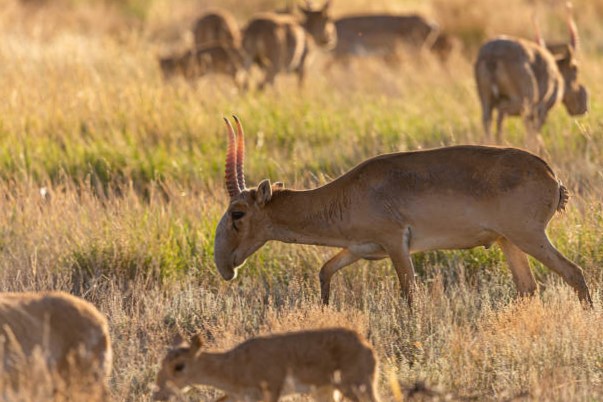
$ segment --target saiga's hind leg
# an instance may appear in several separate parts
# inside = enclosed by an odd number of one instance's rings
[[[301,89],[303,88],[305,77],[305,65],[308,53],[307,47],[304,51],[303,55],[301,57],[298,67],[297,66],[296,71],[298,78],[298,88]]]
[[[335,401],[334,394],[335,390],[332,386],[328,385],[330,386],[325,386],[317,388],[312,394],[313,399],[318,402],[331,402]]]
[[[496,144],[501,146],[502,142],[502,124],[505,117],[505,112],[499,109],[498,112],[497,116],[496,129]]]
[[[410,227],[405,227],[402,232],[399,238],[394,237],[392,244],[383,245],[393,264],[399,280],[401,297],[406,298],[409,304],[412,305],[415,282],[415,273],[410,252],[410,246],[411,236]]]
[[[524,296],[531,296],[537,291],[537,285],[529,265],[528,259],[525,253],[515,245],[505,238],[498,239],[498,243],[507,260],[519,295]]]
[[[263,91],[268,85],[273,86],[274,84],[275,78],[277,74],[277,71],[271,66],[266,70],[264,79],[259,86],[258,90]]]
[[[491,128],[492,114],[492,110],[493,109],[488,106],[484,106],[483,105],[484,109],[482,113],[482,122],[486,139],[488,143],[491,141]]]
[[[340,386],[339,388],[345,399],[356,402],[379,402],[380,400],[376,393],[372,384],[364,384],[360,386],[357,385],[353,386],[348,385],[346,386]]]
[[[544,231],[532,236],[527,237],[524,232],[515,237],[511,236],[506,236],[509,240],[517,245],[524,251],[561,276],[565,282],[575,289],[580,300],[592,307],[592,299],[581,268],[577,265],[570,261],[553,246]]]

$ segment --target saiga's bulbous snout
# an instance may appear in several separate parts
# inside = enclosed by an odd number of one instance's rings
[[[583,85],[580,85],[570,93],[567,97],[568,98],[564,103],[568,111],[571,116],[583,115],[588,112],[588,93]]]
[[[230,281],[236,277],[236,266],[237,268],[235,251],[236,247],[233,246],[229,240],[228,232],[226,227],[227,225],[225,216],[223,217],[217,226],[214,243],[214,261],[220,274],[224,280]]]

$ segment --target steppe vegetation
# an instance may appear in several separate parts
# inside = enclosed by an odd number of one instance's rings
[[[583,267],[594,298],[595,309],[584,310],[567,284],[538,264],[533,267],[541,287],[539,299],[517,300],[511,277],[498,248],[421,254],[415,256],[419,287],[413,312],[398,298],[397,281],[389,261],[359,262],[334,277],[331,306],[321,308],[317,271],[334,249],[271,243],[249,260],[234,283],[223,283],[213,264],[213,231],[229,200],[222,181],[226,138],[222,116],[236,113],[245,125],[247,136],[247,183],[254,184],[265,178],[284,181],[287,187],[300,188],[321,185],[368,157],[387,152],[484,141],[471,64],[477,46],[484,39],[500,32],[532,38],[529,21],[534,7],[539,13],[545,39],[565,38],[562,1],[486,0],[334,1],[334,16],[363,11],[418,11],[436,19],[465,43],[445,68],[429,57],[391,69],[371,60],[323,75],[324,52],[313,55],[305,89],[298,90],[294,77],[279,77],[276,87],[262,93],[238,91],[228,79],[203,78],[192,86],[182,80],[163,82],[156,57],[191,45],[189,28],[205,6],[231,8],[241,25],[256,11],[283,7],[280,0],[189,0],[2,0],[0,10],[0,251],[0,291],[65,290],[91,301],[109,318],[115,358],[110,386],[114,400],[146,401],[166,346],[178,330],[187,337],[201,330],[210,348],[225,349],[253,335],[338,325],[357,329],[373,344],[381,362],[380,392],[385,400],[401,400],[422,382],[438,397],[462,400],[603,400],[603,105],[599,95],[603,90],[603,1],[575,0],[576,19],[582,38],[582,80],[591,92],[589,115],[573,120],[559,108],[553,110],[542,132],[546,158],[572,193],[566,212],[553,218],[548,235],[565,255]],[[505,139],[509,145],[522,146],[525,132],[519,119],[508,119]],[[215,389],[201,388],[181,400],[207,400],[220,395]],[[23,392],[15,401],[44,400]]]

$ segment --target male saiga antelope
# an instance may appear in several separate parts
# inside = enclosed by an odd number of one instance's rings
[[[112,361],[112,350],[107,320],[93,305],[80,298],[61,292],[46,292],[42,293],[0,293],[0,356],[4,357],[0,364],[0,384],[11,384],[16,392],[20,388],[19,376],[25,374],[25,380],[32,374],[22,371],[27,369],[36,350],[40,353],[48,370],[59,374],[69,390],[70,384],[79,385],[78,381],[96,382],[103,395],[106,390],[106,382],[111,371]]]
[[[277,74],[285,72],[295,72],[298,77],[298,84],[302,86],[305,75],[305,66],[310,47],[310,41],[321,47],[332,47],[336,42],[336,35],[335,28],[329,14],[330,1],[327,1],[322,8],[318,9],[299,7],[303,14],[303,21],[299,22],[294,16],[274,13],[265,13],[256,15],[243,30],[243,47],[249,59],[247,64],[255,63],[263,70],[265,75],[259,89],[263,89],[267,85],[272,85]]]
[[[250,339],[223,353],[212,353],[202,350],[202,340],[198,335],[193,337],[189,344],[177,340],[162,362],[156,381],[157,390],[154,395],[155,400],[166,400],[178,390],[195,385],[207,385],[222,389],[228,394],[218,401],[276,402],[287,393],[303,393],[312,392],[320,401],[333,401],[334,390],[338,390],[346,398],[352,401],[378,401],[376,386],[377,361],[371,346],[356,331],[340,328],[285,333]]]
[[[586,88],[578,82],[578,67],[575,55],[578,41],[578,34],[569,8],[566,19],[571,41],[567,44],[558,44],[547,47],[541,46],[544,42],[540,39],[536,42],[503,36],[489,41],[481,47],[475,64],[475,77],[482,108],[482,119],[486,136],[490,140],[490,129],[493,110],[497,109],[496,140],[500,144],[502,123],[505,116],[522,116],[530,139],[537,134],[544,123],[549,111],[558,101],[562,101],[569,115],[584,115],[588,109]]]
[[[392,261],[400,283],[402,294],[410,299],[414,288],[415,275],[411,256],[414,252],[441,249],[461,249],[498,244],[507,258],[519,294],[533,294],[537,287],[529,266],[526,252],[561,276],[575,290],[582,301],[591,304],[591,297],[581,268],[564,257],[550,242],[544,229],[556,211],[563,210],[568,199],[568,191],[559,181],[547,163],[537,156],[519,149],[478,146],[454,146],[421,151],[384,154],[366,160],[330,183],[311,190],[288,190],[265,179],[256,188],[247,188],[243,176],[244,154],[243,128],[236,117],[237,135],[226,118],[229,138],[226,160],[226,183],[231,202],[216,229],[214,259],[223,279],[230,280],[236,276],[236,269],[252,254],[269,240],[336,247],[343,249],[321,267],[320,276],[322,302],[328,303],[331,278],[335,272],[363,258],[371,260],[389,257]]]

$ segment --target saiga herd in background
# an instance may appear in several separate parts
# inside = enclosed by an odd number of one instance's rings
[[[532,295],[538,290],[526,256],[531,255],[565,279],[585,305],[593,304],[582,270],[556,250],[546,235],[546,227],[556,211],[564,210],[569,194],[544,159],[520,149],[464,145],[422,151],[387,154],[368,159],[330,183],[312,190],[288,190],[279,182],[262,181],[257,187],[247,189],[244,177],[245,144],[242,125],[235,116],[236,131],[225,118],[228,134],[225,181],[231,201],[216,230],[214,255],[217,268],[224,279],[231,280],[247,258],[270,240],[337,247],[342,249],[322,267],[319,274],[322,302],[328,304],[331,278],[339,270],[361,259],[391,259],[399,280],[401,293],[412,305],[415,276],[411,254],[420,251],[499,245],[506,257],[519,295]],[[272,84],[280,72],[294,72],[303,83],[306,58],[313,44],[332,49],[333,62],[346,62],[349,58],[368,53],[387,59],[400,43],[430,50],[445,62],[455,41],[421,16],[370,15],[347,17],[331,21],[328,1],[321,9],[302,8],[303,19],[269,13],[255,16],[240,34],[234,19],[226,12],[213,12],[200,19],[193,30],[197,47],[177,57],[161,59],[161,67],[166,76],[176,73],[192,78],[213,71],[225,72],[242,84],[251,63],[257,64],[265,74],[259,88]],[[292,392],[315,391],[316,398],[332,401],[334,389],[350,400],[376,401],[377,362],[371,346],[353,330],[332,329],[299,332],[252,339],[224,353],[203,352],[201,337],[176,342],[163,361],[157,379],[156,399],[168,399],[173,392],[190,385],[205,384],[224,389],[228,394],[220,400],[278,400],[288,383]],[[483,111],[482,119],[488,140],[493,110],[498,111],[496,141],[501,142],[501,124],[506,115],[522,115],[530,138],[540,130],[551,107],[560,100],[572,116],[587,112],[587,94],[577,77],[578,34],[568,7],[570,42],[546,46],[538,34],[535,42],[509,37],[494,38],[481,47],[475,65],[475,77]],[[106,380],[111,369],[112,352],[106,319],[90,303],[66,294],[0,294],[0,337],[4,339],[3,366],[7,373],[2,384],[18,384],[22,378],[9,368],[16,358],[26,364],[38,352],[66,383],[78,377],[104,384],[101,398],[106,397]],[[257,362],[270,362],[270,366],[259,368]]]
[[[415,58],[422,49],[428,49],[443,62],[447,60],[458,41],[441,30],[437,24],[418,15],[373,14],[346,16],[333,20],[329,14],[330,0],[320,8],[300,7],[303,17],[299,19],[290,13],[263,13],[255,15],[241,31],[233,16],[225,10],[216,10],[203,15],[193,27],[195,47],[181,55],[162,58],[160,64],[166,79],[178,73],[190,79],[213,72],[229,74],[238,85],[247,88],[251,64],[256,64],[265,74],[259,85],[260,89],[272,84],[279,73],[296,72],[300,86],[304,80],[307,56],[313,45],[329,50],[328,69],[335,63],[346,64],[353,58],[367,56],[380,57],[389,63],[397,63],[400,53],[411,52]],[[570,40],[566,43],[545,44],[536,25],[536,41],[507,37],[498,37],[486,43],[480,48],[475,65],[475,77],[482,108],[482,119],[487,140],[491,141],[491,125],[493,111],[497,110],[496,142],[501,143],[502,122],[505,116],[522,116],[528,133],[528,141],[533,148],[535,138],[545,121],[549,111],[557,102],[562,102],[570,115],[581,115],[587,112],[587,90],[579,83],[576,55],[579,41],[570,3],[568,3],[566,17]]]

